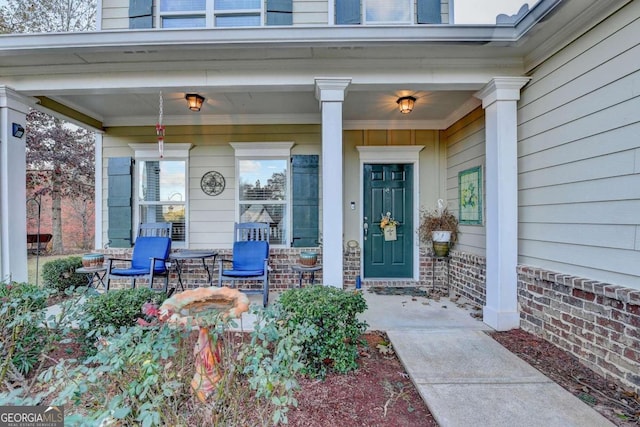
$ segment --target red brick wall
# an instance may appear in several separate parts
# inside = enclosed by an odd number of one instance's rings
[[[95,210],[93,200],[90,200],[86,209],[87,213],[86,222],[86,233],[83,228],[82,221],[77,215],[76,209],[74,209],[72,200],[67,199],[63,199],[62,204],[62,228],[64,249],[65,253],[78,253],[84,251],[90,250],[94,247],[95,225]],[[47,234],[52,234],[52,213],[51,209],[52,205],[51,197],[44,195],[41,199],[40,233]],[[27,234],[36,234],[38,229],[37,220],[37,204],[32,201],[27,201]],[[47,248],[51,250],[51,242]],[[29,193],[27,197],[33,197]]]
[[[540,336],[576,356],[582,363],[616,382],[640,392],[640,291],[577,277],[520,265],[518,269],[518,290],[521,318],[521,328]]]

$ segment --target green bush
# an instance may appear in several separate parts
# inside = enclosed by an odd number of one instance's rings
[[[46,343],[45,336],[41,330],[42,323],[45,319],[44,309],[46,301],[51,291],[26,283],[0,283],[0,384],[8,377],[15,382],[15,372],[22,374],[27,374],[34,368]]]
[[[67,257],[47,262],[43,265],[42,274],[43,280],[46,286],[50,287],[62,292],[71,287],[86,286],[87,280],[85,275],[75,273],[75,270],[82,267],[82,258],[78,256]]]
[[[141,311],[144,303],[150,301],[160,304],[166,299],[166,294],[156,292],[148,288],[138,288],[130,289],[113,290],[102,294],[96,295],[88,299],[85,304],[85,313],[88,315],[91,328],[103,331],[110,326],[117,328],[135,325],[137,319],[143,317]]]
[[[284,292],[280,297],[279,301],[283,308],[283,321],[290,325],[302,325],[307,332],[303,347],[303,361],[305,365],[304,372],[313,377],[325,377],[329,370],[342,373],[357,369],[357,349],[358,341],[366,329],[367,323],[357,320],[357,314],[365,311],[367,307],[363,296],[358,292],[346,291],[331,287],[321,286],[313,286],[300,289],[292,289]]]

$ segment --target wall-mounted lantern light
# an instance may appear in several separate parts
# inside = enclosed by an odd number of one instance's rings
[[[25,130],[23,126],[17,123],[12,123],[12,133],[13,137],[19,138],[19,139],[23,137],[25,132]]]

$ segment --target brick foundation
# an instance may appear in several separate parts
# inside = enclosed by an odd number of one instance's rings
[[[459,295],[481,306],[486,305],[486,257],[453,250],[450,254],[451,271],[450,284],[452,294]]]
[[[521,328],[542,337],[575,356],[583,363],[593,370],[616,382],[640,392],[640,291],[526,266],[518,266],[518,296],[520,308]]]
[[[297,286],[299,282],[298,273],[292,271],[290,266],[297,263],[299,252],[310,250],[307,248],[270,248],[269,264],[271,271],[269,277],[270,290],[283,290]],[[207,273],[203,268],[201,258],[183,261],[182,280],[185,288],[195,288],[208,285]],[[218,259],[231,259],[231,249],[225,249],[217,250],[218,254],[212,276],[214,286],[218,284]],[[130,258],[133,249],[105,249],[104,253],[108,256]],[[130,279],[124,280],[111,280],[111,288],[129,287]],[[170,285],[177,283],[177,275],[172,268],[169,280]],[[314,273],[316,283],[322,283],[322,269]],[[318,263],[322,263],[322,252],[320,247],[312,249],[318,253]],[[307,283],[309,276],[306,272],[303,283]],[[211,258],[205,261],[211,266]],[[257,281],[255,286],[249,284],[249,286],[259,288]]]

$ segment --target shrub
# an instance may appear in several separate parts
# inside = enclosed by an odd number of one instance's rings
[[[51,291],[26,283],[0,283],[0,385],[8,378],[13,381],[17,381],[19,376],[29,373],[34,367],[38,361],[46,342],[41,326],[45,318],[44,309],[46,301]]]
[[[280,297],[279,301],[283,308],[283,320],[290,325],[305,325],[306,338],[303,344],[303,361],[305,365],[304,372],[313,377],[325,377],[329,370],[342,373],[357,369],[357,346],[359,338],[366,329],[367,323],[357,320],[357,314],[364,312],[367,306],[363,296],[358,292],[346,291],[331,287],[323,286],[313,286],[300,289],[291,289],[284,292]]]
[[[96,295],[88,299],[85,304],[85,311],[88,316],[92,328],[103,331],[110,326],[117,328],[125,326],[133,326],[138,318],[142,317],[141,309],[145,302],[152,301],[159,304],[166,299],[166,294],[156,292],[148,288],[127,289],[113,290],[105,293]]]
[[[101,340],[96,354],[77,367],[63,362],[43,373],[39,378],[50,394],[56,396],[51,405],[65,405],[65,425],[135,425],[148,426],[171,425],[257,425],[269,426],[286,423],[288,406],[298,404],[293,394],[297,388],[296,375],[301,367],[299,358],[301,335],[297,329],[291,331],[269,310],[258,310],[256,328],[248,341],[246,334],[233,334],[228,329],[230,323],[221,316],[204,318],[215,347],[219,342],[222,348],[219,360],[221,377],[206,404],[201,404],[193,396],[189,385],[194,373],[194,330],[162,324],[150,328],[124,327],[112,335]]]
[[[75,273],[75,270],[82,267],[82,258],[78,256],[71,256],[73,257],[62,258],[47,262],[43,265],[42,274],[43,280],[46,285],[59,291],[64,291],[71,287],[86,286],[87,282],[85,275]]]

